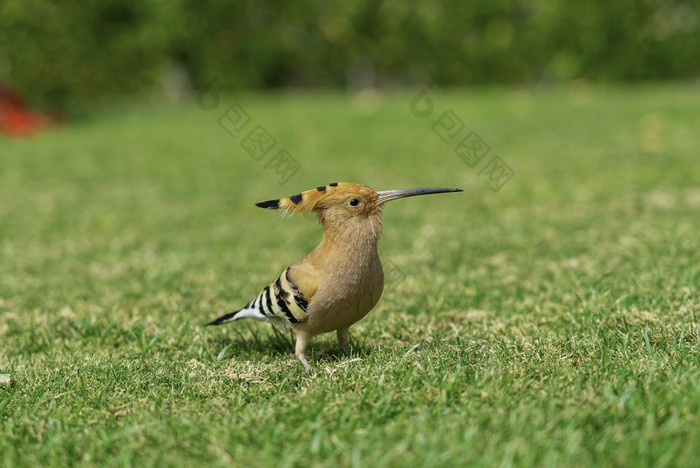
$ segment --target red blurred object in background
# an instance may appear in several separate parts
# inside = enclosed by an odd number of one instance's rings
[[[60,118],[57,113],[52,113],[48,115],[43,114],[33,111],[26,106],[22,97],[14,90],[5,84],[0,83],[0,132],[10,137],[27,137],[35,135],[59,122]]]

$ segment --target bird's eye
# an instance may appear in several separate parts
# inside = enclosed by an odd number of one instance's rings
[[[357,199],[351,199],[349,202],[350,205],[353,206],[357,206],[359,204],[359,200]]]

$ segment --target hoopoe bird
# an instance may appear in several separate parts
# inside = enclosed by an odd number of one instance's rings
[[[287,214],[299,214],[316,213],[323,228],[323,236],[320,244],[305,257],[285,269],[280,276],[267,286],[243,308],[220,317],[206,325],[218,325],[246,318],[269,322],[285,330],[291,330],[296,337],[295,354],[308,371],[310,367],[305,354],[307,345],[314,336],[335,331],[340,345],[347,355],[351,355],[349,344],[349,327],[367,315],[377,303],[383,291],[384,274],[376,246],[382,229],[381,213],[385,202],[420,195],[462,191],[450,188],[417,188],[383,191],[376,191],[364,185],[342,182],[323,186],[288,197],[257,203],[257,207],[282,210]]]

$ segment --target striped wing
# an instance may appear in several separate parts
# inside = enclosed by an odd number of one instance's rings
[[[293,266],[288,268],[274,281],[267,286],[249,303],[241,309],[218,318],[206,325],[217,325],[245,318],[267,321],[285,328],[290,324],[305,321],[308,317],[307,311],[310,302],[317,289],[315,280],[308,273],[304,273],[303,269]]]

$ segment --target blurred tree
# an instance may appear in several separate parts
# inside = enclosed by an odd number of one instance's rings
[[[175,62],[185,69],[195,87],[215,86],[222,88],[296,86],[362,86],[432,81],[439,84],[559,82],[578,78],[607,81],[696,79],[700,72],[700,0],[634,0],[573,2],[564,0],[472,0],[425,0],[415,3],[398,0],[349,0],[280,2],[272,0],[241,1],[207,0],[110,0],[83,2],[76,0],[0,0],[0,80],[7,80],[26,94],[58,107],[124,95],[146,96],[161,92],[168,72]]]

